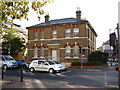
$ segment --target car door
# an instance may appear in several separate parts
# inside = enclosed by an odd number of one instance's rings
[[[47,71],[49,67],[48,64],[47,65],[45,61],[39,61],[38,64],[39,66],[39,70],[42,71]]]

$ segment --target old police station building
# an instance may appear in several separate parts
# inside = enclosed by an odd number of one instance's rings
[[[31,61],[35,59],[50,59],[58,61],[74,62],[83,61],[85,62],[88,61],[88,56],[90,53],[90,52],[95,50],[96,48],[96,39],[97,35],[95,31],[89,22],[89,21],[81,19],[81,12],[82,11],[78,10],[76,12],[76,18],[67,18],[51,20],[49,22],[49,15],[46,15],[45,17],[45,21],[46,22],[42,23],[28,27],[27,26],[28,32],[28,60]],[[81,46],[82,48],[83,53],[78,53],[80,52],[79,49]]]

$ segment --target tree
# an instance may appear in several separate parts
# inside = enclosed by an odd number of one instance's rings
[[[2,17],[1,15],[2,19],[2,27],[5,28],[8,26],[5,24],[10,23],[11,23],[11,29],[12,27],[14,18],[15,19],[23,19],[23,18],[28,20],[27,16],[29,11],[29,2],[26,0],[26,3],[25,0],[19,0],[21,1],[15,0],[17,1],[13,0],[15,1],[11,0],[4,0],[0,2],[1,9],[2,11],[2,15],[1,13]],[[30,3],[32,3],[31,6],[34,11],[39,15],[45,14],[44,13],[44,11],[40,8],[46,5],[48,3],[50,3],[54,1],[52,0],[41,0],[43,1],[39,0],[33,0],[35,1]]]
[[[2,41],[5,41],[1,44],[4,44],[1,46],[4,46],[9,50],[11,51],[12,47],[11,48],[12,44],[12,40],[13,40],[17,37],[13,38],[12,36],[14,35],[12,35],[13,31],[12,32],[13,28],[12,30],[13,26],[13,22],[15,19],[19,19],[19,20],[23,19],[27,19],[28,20],[27,16],[29,11],[30,11],[29,4],[30,3],[32,3],[31,6],[34,11],[39,15],[37,16],[44,14],[44,11],[40,8],[46,5],[48,3],[50,3],[54,1],[52,0],[34,0],[34,2],[28,2],[28,0],[19,0],[21,1],[16,0],[12,1],[14,0],[2,0],[0,3],[2,14],[0,14],[1,20],[1,27],[3,28],[0,28],[0,35],[4,37],[1,38],[5,39]],[[5,30],[2,30],[8,28],[8,24],[10,24],[10,28],[9,26],[10,31],[5,33],[9,33],[3,36],[3,32],[5,32]]]
[[[12,30],[12,33],[10,33],[11,31],[10,29],[6,29],[4,30],[4,34],[2,39],[3,39],[3,42],[2,42],[2,51],[3,51],[3,54],[8,54],[9,52],[10,51],[10,54],[17,54],[18,52],[21,52],[25,50],[25,45],[24,44],[25,43],[25,40],[23,38],[20,38],[17,34],[18,32],[15,31],[15,30]],[[10,48],[9,47],[10,47]],[[10,49],[10,50],[9,50]]]
[[[108,56],[109,54],[105,52],[97,51],[92,52],[89,56],[89,61],[92,62],[101,62],[106,64],[108,60]]]
[[[10,55],[17,55],[19,51],[20,52],[21,52],[25,50],[25,47],[24,42],[25,44],[24,40],[18,37],[14,37],[16,38],[11,39],[11,41],[6,41],[2,42],[2,48],[3,54],[8,54],[9,52],[8,48],[10,44],[8,43],[12,42],[11,43]]]

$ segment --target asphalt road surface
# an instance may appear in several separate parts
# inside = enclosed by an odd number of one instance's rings
[[[72,87],[86,86],[93,87],[97,87],[101,88],[108,87],[118,87],[118,73],[119,72],[115,71],[115,66],[111,66],[113,67],[109,67],[101,69],[76,69],[70,68],[66,71],[59,73],[51,74],[47,72],[33,72],[35,73],[29,72],[29,70],[27,69],[23,70],[23,77],[24,81],[26,79],[33,79],[37,81],[35,82],[39,82],[39,80],[42,80],[47,81],[43,83],[51,85],[53,86],[56,86],[60,83],[56,83],[56,82],[63,82],[67,84],[67,86]],[[4,74],[4,78],[9,78],[14,77],[19,79],[20,77],[20,69],[7,69],[5,73]],[[54,83],[47,82],[48,81],[53,81],[53,82]],[[56,81],[55,83],[54,82],[55,81]]]

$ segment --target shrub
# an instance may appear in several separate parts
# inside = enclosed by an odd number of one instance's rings
[[[108,56],[109,54],[105,52],[97,51],[92,52],[89,56],[89,61],[92,62],[101,62],[105,64],[106,64],[108,60]]]
[[[101,62],[94,62],[90,61],[92,62],[84,62],[82,65],[85,66],[97,66],[106,65]],[[70,65],[75,66],[81,66],[81,63],[82,62],[74,62]]]

